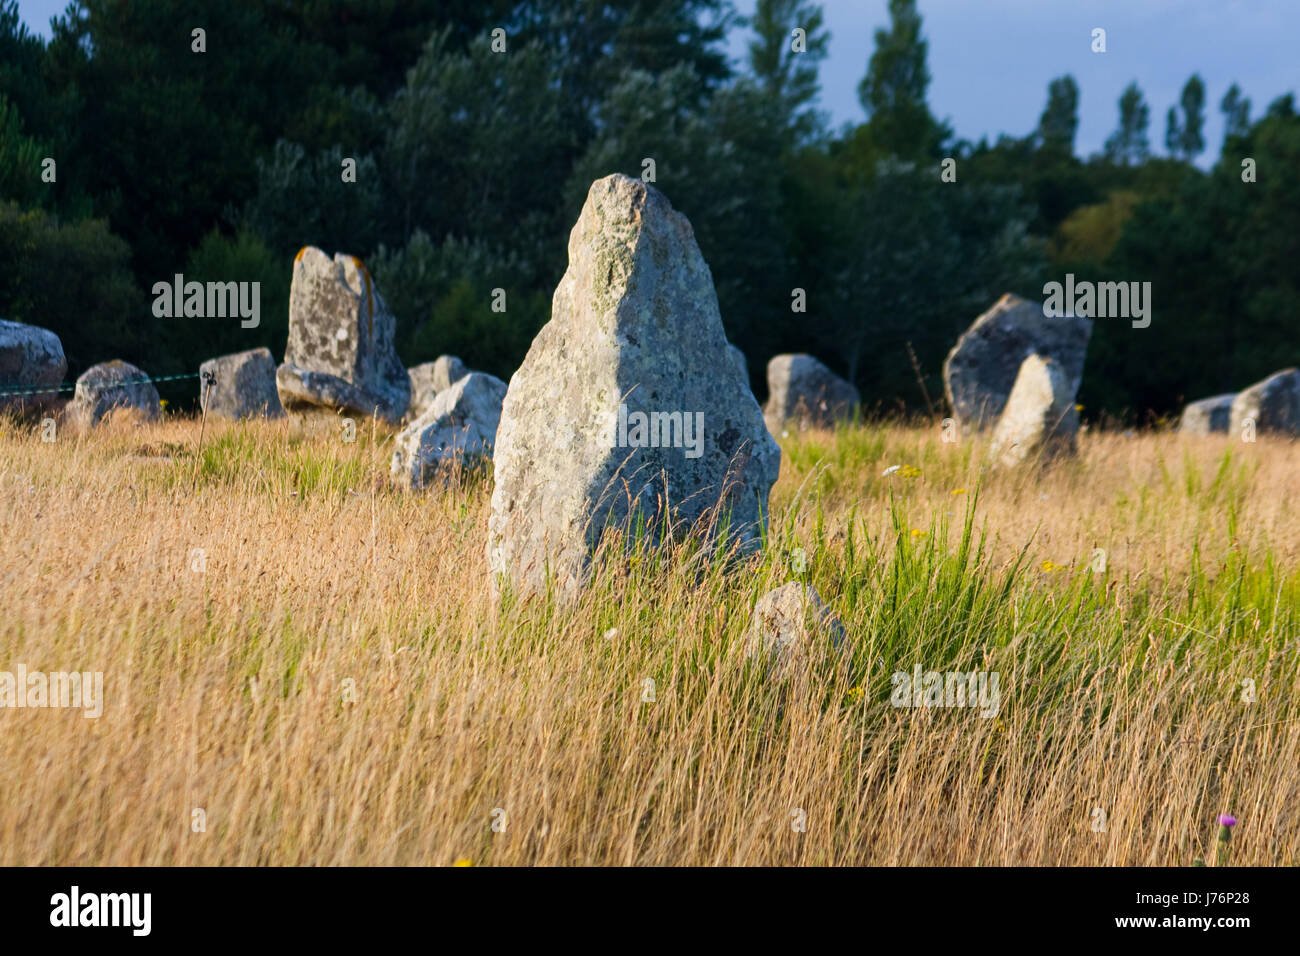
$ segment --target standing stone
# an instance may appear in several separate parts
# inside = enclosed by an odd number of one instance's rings
[[[709,535],[720,528],[712,522],[728,512],[731,543],[751,548],[765,527],[768,494],[779,472],[780,450],[765,428],[751,389],[729,358],[711,274],[698,249],[690,223],[654,188],[627,176],[613,175],[594,182],[568,244],[569,266],[555,293],[551,319],[537,334],[523,363],[511,379],[497,435],[487,553],[495,590],[504,581],[523,595],[542,593],[549,572],[561,597],[573,597],[587,581],[592,554],[607,527],[629,530],[637,514],[645,518],[652,540],[662,540],[665,531],[695,530]]]
[[[425,362],[410,368],[408,372],[410,383],[410,404],[407,415],[412,421],[422,416],[432,404],[436,395],[448,389],[453,384],[468,375],[470,371],[458,356],[444,355],[431,362]]]
[[[1179,431],[1184,434],[1199,435],[1208,435],[1212,433],[1226,433],[1229,427],[1232,403],[1237,397],[1236,393],[1227,393],[1192,402],[1186,405],[1180,418]]]
[[[211,359],[201,364],[199,386],[200,406],[207,414],[234,420],[257,417],[277,418],[284,415],[276,386],[276,366],[270,350],[264,347]]]
[[[826,641],[843,655],[849,650],[844,626],[822,602],[816,590],[810,586],[799,582],[790,582],[763,595],[756,603],[750,628],[746,635],[743,648],[746,655],[768,667],[773,675],[779,678],[789,677],[809,663],[810,656],[816,655],[815,641]]]
[[[439,392],[428,410],[399,434],[391,465],[392,474],[415,489],[424,488],[442,463],[461,464],[482,457],[491,457],[507,387],[506,383],[486,373],[475,372],[462,377],[449,387]]]
[[[59,337],[49,330],[22,323],[0,319],[0,411],[17,411],[34,410],[50,405],[57,399],[59,387],[67,370],[66,360]]]
[[[1034,354],[1024,360],[993,436],[990,455],[1000,467],[1013,467],[1027,460],[1046,460],[1061,455],[1074,454],[1077,442],[1078,416],[1074,401],[1077,385],[1055,360]]]
[[[372,277],[360,259],[339,253],[331,260],[322,250],[309,246],[300,251],[295,261],[290,296],[290,328],[284,363],[277,369],[276,384],[283,407],[290,411],[314,408],[351,412],[367,418],[373,414],[393,424],[406,413],[410,397],[410,381],[396,353],[394,343],[396,320],[375,288]]]
[[[161,415],[160,399],[156,388],[143,371],[131,364],[120,360],[114,360],[93,366],[81,375],[76,381],[74,397],[65,410],[65,421],[77,427],[88,428],[98,424],[112,413],[126,411],[136,417],[149,421],[157,420]]]
[[[1230,416],[1230,431],[1239,438],[1246,428],[1247,420],[1253,421],[1254,432],[1295,436],[1300,434],[1300,372],[1293,367],[1274,374],[1239,393],[1232,404]]]
[[[1048,317],[1044,315],[1042,305],[1008,293],[977,319],[960,338],[947,357],[943,371],[947,398],[961,427],[980,429],[993,425],[1001,415],[1025,358],[1034,353],[1055,360],[1065,375],[1071,391],[1077,393],[1082,376],[1085,355],[1094,320],[1085,316]]]
[[[786,354],[773,357],[767,365],[768,400],[764,413],[767,426],[774,435],[791,425],[800,428],[831,428],[840,420],[851,418],[860,404],[860,394],[854,385],[836,375],[824,364],[807,354]]]
[[[746,382],[749,382],[749,376],[747,360],[742,350],[732,344],[728,343],[728,354],[732,362],[737,368]]]

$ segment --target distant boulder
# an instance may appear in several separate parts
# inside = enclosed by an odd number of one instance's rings
[[[156,388],[143,371],[131,364],[120,360],[113,360],[93,366],[82,374],[76,381],[74,397],[64,410],[65,421],[77,427],[86,428],[95,426],[111,415],[124,412],[143,421],[155,421],[161,416],[160,398]]]
[[[444,355],[431,362],[427,362],[411,367],[408,371],[410,383],[410,401],[407,417],[413,421],[423,415],[432,404],[437,394],[446,390],[453,384],[468,375],[470,371],[460,358],[450,355]]]
[[[491,457],[507,387],[506,383],[486,373],[474,372],[459,379],[449,387],[438,393],[429,409],[399,434],[391,464],[391,473],[412,488],[421,489],[427,485],[441,465],[451,463],[458,464]]]
[[[32,411],[54,403],[67,370],[67,363],[60,340],[55,333],[36,326],[0,319],[0,411]]]
[[[1212,433],[1226,433],[1229,428],[1232,404],[1238,393],[1227,393],[1192,402],[1186,405],[1180,418],[1179,431],[1184,434],[1199,435],[1208,435]]]
[[[1295,367],[1278,372],[1240,392],[1232,403],[1229,429],[1235,435],[1240,438],[1251,426],[1256,433],[1292,436],[1300,435],[1300,372]]]
[[[381,297],[366,266],[358,258],[338,253],[333,259],[313,246],[300,251],[295,261],[290,294],[288,343],[284,362],[276,372],[277,389],[284,408],[289,411],[317,408],[332,411],[344,411],[395,423],[405,415],[410,401],[410,381],[394,348],[396,320]]]
[[[1024,359],[992,438],[990,456],[998,466],[1013,467],[1027,461],[1041,462],[1075,453],[1079,426],[1077,410],[1074,402],[1077,385],[1054,359],[1032,354]]]
[[[218,417],[235,420],[259,417],[282,417],[284,413],[276,388],[276,366],[270,349],[263,347],[208,360],[200,366],[199,394],[201,407],[205,413]]]
[[[1066,389],[1076,395],[1082,378],[1085,356],[1094,321],[1086,316],[1045,317],[1042,304],[1006,294],[976,320],[960,338],[947,357],[943,368],[946,396],[962,428],[980,429],[994,425],[1002,414],[1025,358],[1031,354],[1053,359],[1066,380]]]
[[[809,354],[779,354],[770,360],[767,367],[768,400],[764,410],[765,423],[774,435],[791,426],[798,428],[831,428],[838,422],[854,415],[861,401],[859,392],[850,382],[836,375],[825,365]]]
[[[845,627],[822,602],[816,590],[809,585],[792,581],[763,595],[756,603],[750,627],[743,644],[744,654],[762,665],[774,676],[781,678],[791,677],[816,657],[818,642],[828,645],[846,657],[849,650]]]

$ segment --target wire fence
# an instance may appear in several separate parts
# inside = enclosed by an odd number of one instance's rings
[[[0,386],[0,396],[5,397],[26,395],[74,392],[76,388],[76,383],[65,383],[58,386],[50,386],[30,388],[23,386]],[[199,378],[201,373],[187,373],[175,375],[137,378],[118,382],[105,383],[105,388],[122,388],[140,384],[176,381]]]

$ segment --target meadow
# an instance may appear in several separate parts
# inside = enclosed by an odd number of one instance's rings
[[[45,443],[38,428],[0,419],[0,669],[103,671],[104,712],[96,719],[70,709],[0,709],[0,865],[425,865],[618,864],[641,865],[1155,865],[1300,863],[1300,778],[1300,443],[1087,430],[1077,458],[1040,471],[986,472],[979,438],[945,444],[937,423],[889,421],[786,437],[764,550],[727,563],[689,543],[602,564],[576,604],[490,602],[484,543],[492,476],[473,472],[418,495],[388,482],[393,431],[366,423],[349,442],[331,420],[228,424],[170,415],[157,425],[121,421]],[[739,651],[758,595],[791,579],[810,582],[847,629],[850,661],[817,652],[787,681],[750,664]],[[921,669],[998,672],[1001,701],[995,717],[967,708],[895,708],[890,675]],[[1216,853],[1217,814],[1239,818],[1227,854]]]

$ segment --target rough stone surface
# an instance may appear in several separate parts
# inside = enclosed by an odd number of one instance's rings
[[[778,676],[790,676],[816,658],[816,641],[826,641],[843,654],[849,649],[844,626],[822,602],[816,590],[810,586],[799,582],[790,582],[760,597],[756,603],[750,628],[743,643],[746,655],[762,663]]]
[[[143,371],[131,364],[120,360],[111,360],[91,367],[77,379],[73,399],[65,409],[65,421],[78,427],[86,428],[95,426],[111,414],[124,411],[144,420],[154,421],[161,416],[160,398],[156,388]]]
[[[1212,433],[1227,433],[1229,425],[1232,405],[1237,393],[1227,393],[1192,402],[1186,405],[1180,418],[1179,429],[1181,433],[1195,435],[1208,435]]]
[[[1300,372],[1293,367],[1274,374],[1239,393],[1232,403],[1229,428],[1231,433],[1239,438],[1246,432],[1248,419],[1254,422],[1254,431],[1258,434],[1300,435]]]
[[[276,365],[269,349],[264,347],[207,360],[200,367],[199,394],[201,407],[209,415],[236,420],[257,417],[282,417],[284,413],[276,388]]]
[[[743,351],[734,345],[729,343],[727,347],[729,356],[734,365],[735,365],[746,382],[750,381],[747,361]]]
[[[429,409],[399,434],[390,469],[394,476],[415,489],[423,488],[433,477],[442,463],[462,463],[480,456],[491,457],[507,387],[506,383],[486,373],[475,372],[462,377],[438,393]]]
[[[1013,467],[1025,461],[1045,461],[1054,457],[1075,453],[1077,440],[1078,416],[1074,401],[1077,385],[1055,360],[1034,354],[1025,358],[993,435],[990,456],[998,466]]]
[[[395,319],[374,286],[373,279],[363,263],[355,257],[338,254],[332,259],[315,246],[302,249],[295,260],[290,297],[290,328],[284,363],[277,369],[276,384],[284,409],[292,411],[314,408],[355,413],[365,418],[375,414],[393,424],[405,415],[410,399],[410,381],[394,349]]]
[[[808,354],[786,354],[773,357],[767,365],[768,400],[764,410],[767,427],[775,434],[792,425],[799,428],[816,427],[833,427],[838,420],[851,417],[860,403],[860,393],[851,383],[836,375],[824,364]]]
[[[453,384],[468,375],[470,371],[458,356],[444,355],[431,362],[425,362],[410,368],[408,372],[410,383],[410,403],[407,416],[412,421],[422,416],[432,404],[436,395],[448,389]]]
[[[959,423],[965,428],[983,429],[998,422],[1025,358],[1032,353],[1056,360],[1065,375],[1073,393],[1077,393],[1082,376],[1085,356],[1094,321],[1086,316],[1046,317],[1041,304],[1007,294],[976,320],[960,338],[947,357],[943,371],[947,398]]]
[[[765,428],[755,397],[729,357],[711,274],[699,251],[689,222],[657,190],[635,179],[616,174],[594,182],[568,244],[569,266],[555,293],[551,320],[540,330],[508,388],[494,452],[495,480],[486,550],[495,590],[505,581],[523,596],[544,590],[548,568],[561,599],[573,596],[586,582],[593,553],[606,527],[628,529],[634,513],[644,517],[653,536],[690,529],[707,535],[720,527],[713,519],[729,511],[731,543],[752,547],[765,525],[769,490],[779,474],[780,450]],[[636,426],[655,412],[654,448],[647,428]]]
[[[30,389],[52,389],[60,386],[67,371],[66,359],[58,336],[49,330],[22,323],[0,319],[0,411],[18,411],[33,410],[52,404],[58,397],[58,391],[26,392]]]

